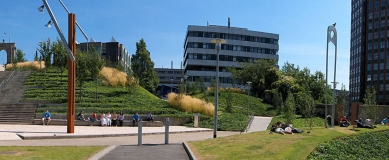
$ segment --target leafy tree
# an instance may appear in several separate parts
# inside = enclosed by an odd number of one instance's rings
[[[252,82],[252,85],[251,90],[253,94],[253,96],[260,97],[264,97],[265,93],[265,90],[270,89],[271,89],[270,86],[266,85],[265,86],[266,78],[273,78],[274,80],[274,77],[266,77],[266,75],[270,69],[271,69],[275,68],[274,63],[275,65],[275,61],[272,59],[259,59],[254,61],[254,63],[250,63],[246,62],[242,63],[238,63],[242,66],[242,70],[238,70],[234,67],[228,67],[228,70],[232,73],[231,77],[237,82],[237,84],[243,85],[248,81]]]
[[[367,118],[370,118],[372,123],[376,123],[375,122],[378,116],[378,108],[376,98],[376,92],[374,88],[367,88],[365,94],[363,101],[364,99],[364,111],[366,112]]]
[[[39,60],[37,50],[34,57],[34,61],[38,61]]]
[[[185,95],[186,92],[185,87],[185,82],[183,81],[182,80],[179,84],[179,96]]]
[[[276,92],[274,93],[273,94],[273,106],[274,106],[276,110],[278,115],[280,115],[282,113],[283,109],[283,104],[282,95],[280,93]]]
[[[61,40],[57,38],[57,41],[53,42],[52,45],[51,49],[53,54],[53,60],[54,58],[53,65],[54,66],[58,68],[61,75],[61,76],[60,80],[62,85],[62,75],[67,65],[68,61],[68,55],[64,45],[63,44]]]
[[[79,89],[80,95],[79,99],[82,100],[82,88],[83,84],[91,74],[90,69],[88,64],[90,63],[88,58],[89,58],[87,53],[83,51],[79,50],[77,50],[76,59],[76,79]]]
[[[52,51],[51,46],[52,48],[51,42],[49,37],[46,41],[40,42],[38,43],[38,47],[39,47],[38,49],[37,47],[38,53],[39,51],[42,56],[42,58],[46,67],[45,68],[45,74],[46,72],[46,68],[50,67],[51,65],[51,61]]]
[[[297,102],[301,107],[301,112],[304,116],[305,118],[306,116],[310,127],[310,129],[312,129],[313,121],[314,113],[315,115],[316,104],[312,96],[311,97],[311,93],[304,92],[296,94],[297,98]]]
[[[291,124],[292,124],[295,117],[295,103],[294,98],[292,94],[292,93],[289,92],[286,99],[284,106],[285,106],[284,112],[284,116],[286,120],[286,123]]]
[[[206,88],[204,80],[202,76],[201,75],[199,79],[196,80],[198,80],[200,92],[202,92],[202,93],[206,91]]]
[[[156,89],[157,86],[159,82],[159,80],[154,69],[154,63],[152,60],[151,62],[150,53],[146,48],[146,44],[143,38],[138,42],[136,44],[136,54],[133,55],[131,61],[131,65],[134,75],[139,81],[140,86],[141,86],[150,92],[151,92]]]
[[[341,91],[340,95],[337,98],[336,112],[338,116],[338,120],[339,119],[345,115],[346,98],[346,94],[345,85],[342,84]]]
[[[91,78],[95,79],[96,83],[96,88],[95,99],[96,103],[98,101],[97,96],[98,98],[98,79],[100,72],[102,69],[104,65],[104,61],[99,54],[96,49],[92,46],[93,47],[89,47],[87,56],[88,54],[89,64],[88,62],[89,67],[88,67],[90,72]]]
[[[226,91],[227,96],[226,97],[226,112],[231,113],[232,111],[232,105],[233,99],[232,92],[230,88],[227,88]]]
[[[16,62],[26,62],[27,60],[26,58],[25,60],[25,55],[22,50],[18,49],[17,48],[16,57]]]

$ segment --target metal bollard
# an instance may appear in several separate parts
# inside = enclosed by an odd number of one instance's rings
[[[169,128],[170,122],[169,118],[166,118],[165,123],[165,144],[168,144],[169,138]]]
[[[138,145],[142,145],[142,122],[141,119],[138,123]]]

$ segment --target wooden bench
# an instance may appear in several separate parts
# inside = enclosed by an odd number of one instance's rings
[[[101,121],[95,121],[95,122],[79,120],[75,120],[74,123],[75,126],[101,126]],[[152,122],[148,121],[142,121],[142,126],[145,127],[162,127],[164,126],[162,122],[160,121],[156,121]],[[67,125],[67,119],[51,119],[49,125]],[[123,121],[123,126],[133,126],[133,122],[128,120],[124,120],[126,121]],[[34,119],[32,123],[38,125],[42,125],[42,119]],[[138,126],[138,122],[135,122],[135,126]],[[119,122],[118,123],[119,125]]]

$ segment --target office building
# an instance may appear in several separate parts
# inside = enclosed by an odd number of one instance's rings
[[[238,62],[253,62],[258,59],[275,59],[275,64],[278,68],[278,61],[279,57],[278,53],[279,47],[279,35],[275,34],[249,30],[245,28],[230,27],[230,22],[228,22],[228,26],[215,26],[217,25],[199,26],[189,25],[185,36],[183,60],[184,74],[188,76],[189,82],[193,82],[202,77],[205,82],[206,86],[210,86],[211,79],[215,80],[217,62],[215,44],[211,43],[211,40],[216,39],[222,39],[226,40],[226,43],[221,45],[221,50],[219,53],[219,81],[221,87],[231,87],[233,82],[231,77],[231,73],[227,71],[227,67],[233,67],[240,69],[241,67]]]
[[[389,104],[389,28],[389,1],[385,0],[351,0],[351,26],[350,49],[350,75],[349,80],[350,102],[363,102],[364,95],[366,89],[373,88],[377,91],[377,104]]]
[[[156,75],[159,79],[159,83],[157,88],[156,90],[156,94],[162,97],[166,97],[167,94],[171,92],[179,93],[179,85],[180,83],[185,81],[184,75],[183,73],[183,69],[163,68],[154,68]]]
[[[77,49],[78,48],[83,51],[86,51],[87,47],[88,44],[90,48],[92,45],[97,51],[101,57],[102,59],[106,60],[108,66],[114,67],[115,65],[119,64],[123,66],[125,73],[130,68],[131,64],[131,56],[126,49],[123,44],[118,43],[120,42],[113,41],[111,42],[107,42],[105,43],[101,42],[97,42],[81,43],[77,45]]]

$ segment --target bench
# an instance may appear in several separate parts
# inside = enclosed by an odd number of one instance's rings
[[[101,121],[95,121],[95,122],[79,120],[74,120],[74,125],[77,126],[101,126]],[[152,122],[148,121],[142,121],[142,126],[145,127],[162,127],[164,126],[162,122],[160,121],[156,121]],[[67,119],[51,119],[49,125],[67,125]],[[128,120],[124,120],[123,122],[123,126],[133,126],[133,122]],[[38,125],[42,125],[42,119],[34,119],[32,123]],[[138,126],[138,122],[135,122],[135,126]],[[119,125],[119,122],[118,123]]]

